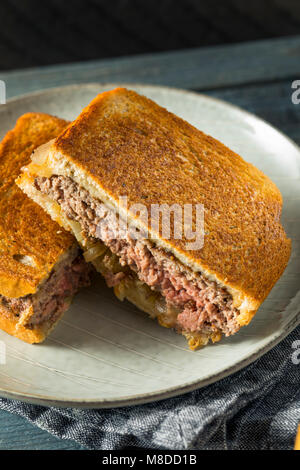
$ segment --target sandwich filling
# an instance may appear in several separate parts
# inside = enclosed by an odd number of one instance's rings
[[[171,253],[159,248],[151,241],[142,237],[132,237],[129,229],[121,234],[114,225],[115,214],[99,200],[92,197],[85,189],[81,187],[69,177],[53,175],[49,178],[43,177],[36,177],[34,183],[36,189],[56,201],[67,218],[79,223],[86,238],[91,242],[101,241],[103,248],[101,254],[97,253],[100,270],[106,279],[108,286],[114,287],[116,294],[122,292],[122,287],[134,282],[143,285],[145,295],[154,297],[156,315],[161,323],[165,326],[172,327],[189,337],[199,333],[207,335],[214,340],[219,340],[222,333],[228,336],[235,333],[240,327],[237,319],[239,312],[233,305],[233,300],[230,293],[213,281],[209,280],[200,272],[195,273],[176,259]]]
[[[27,328],[32,329],[36,327],[45,326],[46,328],[55,323],[68,307],[73,296],[80,288],[89,285],[89,280],[91,271],[91,267],[85,262],[77,247],[70,249],[66,257],[58,263],[36,293],[18,298],[10,298],[0,295],[0,305],[8,314],[18,318],[20,323]],[[29,314],[33,311],[33,315]]]

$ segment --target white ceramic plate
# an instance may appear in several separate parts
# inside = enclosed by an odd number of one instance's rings
[[[256,359],[276,344],[300,322],[299,263],[300,241],[300,219],[299,214],[300,192],[300,150],[294,143],[271,126],[252,115],[224,102],[194,93],[163,87],[127,85],[153,99],[199,128],[220,140],[262,170],[278,185],[284,198],[283,223],[293,242],[293,251],[287,270],[262,306],[251,324],[232,337],[193,353],[187,347],[184,338],[172,331],[161,327],[128,303],[119,302],[101,280],[78,295],[72,306],[52,334],[43,344],[30,346],[0,331],[0,340],[6,344],[7,360],[5,365],[0,365],[0,395],[46,405],[89,407],[106,407],[130,405],[178,395],[216,381],[238,370]],[[40,111],[73,120],[97,93],[114,88],[115,85],[89,84],[59,88],[31,94],[11,101],[6,105],[0,106],[0,138],[13,126],[18,116],[29,111]]]

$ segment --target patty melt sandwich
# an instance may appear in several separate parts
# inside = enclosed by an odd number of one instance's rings
[[[93,262],[120,299],[127,299],[159,321],[162,326],[174,328],[185,336],[193,349],[237,332],[241,327],[248,324],[286,267],[292,246],[280,223],[282,200],[280,192],[268,177],[218,141],[202,132],[145,97],[122,87],[97,96],[67,128],[56,139],[34,152],[31,162],[17,182],[21,189],[47,211],[64,228],[72,231],[85,250],[86,260]],[[196,231],[196,214],[190,218],[190,230],[178,237],[178,221],[170,217],[171,236],[164,236],[161,219],[156,226],[143,215],[151,213],[152,207],[184,207],[197,204],[204,205],[204,245],[195,249],[189,249],[190,235]],[[117,230],[116,217],[123,228]]]
[[[54,138],[67,126],[67,122],[45,114],[29,113],[19,118],[14,129],[7,133],[0,145],[0,328],[10,334],[30,343],[40,343],[55,325],[70,303],[71,298],[78,289],[88,283],[90,266],[85,263],[77,243],[73,236],[54,222],[44,210],[25,195],[15,184],[15,179],[20,173],[21,167],[29,163],[31,155],[34,149]]]

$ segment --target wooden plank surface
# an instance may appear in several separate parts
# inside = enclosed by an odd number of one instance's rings
[[[29,423],[23,418],[5,411],[0,411],[0,450],[51,450],[55,449],[66,450],[80,450],[84,448],[72,440],[62,440],[35,426]]]
[[[169,0],[133,1],[115,0],[111,2],[104,0],[77,0],[72,2],[72,9],[68,3],[58,0],[49,0],[45,2],[38,0],[1,0],[0,7],[1,28],[0,33],[0,70],[60,63],[68,63],[87,59],[91,60],[135,54],[140,54],[208,46],[299,34],[300,26],[300,5],[298,0],[253,0],[249,1],[233,0],[222,1],[218,0],[203,1],[195,0]]]
[[[267,41],[230,46],[224,46],[195,50],[158,54],[147,56],[75,64],[9,72],[0,74],[0,79],[5,80],[7,85],[8,97],[16,96],[31,91],[74,83],[84,83],[93,81],[108,82],[112,81],[150,83],[166,85],[198,90],[230,102],[258,115],[280,129],[300,145],[300,105],[294,105],[291,100],[292,91],[291,86],[292,81],[300,78],[300,37]],[[60,440],[26,422],[23,418],[0,410],[0,449],[81,449],[79,445],[71,441]]]
[[[6,82],[8,98],[33,91],[52,87],[77,83],[98,82],[123,82],[157,84],[189,89],[205,90],[238,86],[247,84],[281,80],[286,79],[295,79],[300,76],[300,36],[294,37],[260,41],[247,43],[170,52],[99,61],[86,62],[7,72],[0,72],[0,78]]]

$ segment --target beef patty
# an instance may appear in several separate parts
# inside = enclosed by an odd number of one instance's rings
[[[84,260],[77,247],[73,247],[62,261],[57,263],[53,270],[48,277],[35,294],[31,294],[20,298],[10,298],[0,295],[0,302],[7,314],[17,317],[22,321],[22,315],[26,315],[31,307],[34,314],[30,316],[28,322],[23,325],[28,328],[32,328],[43,323],[54,323],[68,307],[70,302],[70,298],[82,287],[89,285],[90,281],[91,267]]]
[[[200,272],[194,272],[175,259],[173,255],[159,248],[149,240],[142,237],[132,237],[129,229],[121,231],[117,229],[115,213],[101,202],[93,197],[69,177],[53,175],[49,178],[39,177],[35,178],[35,188],[48,195],[60,205],[63,212],[69,219],[77,220],[88,238],[101,240],[119,259],[120,267],[126,266],[137,275],[139,279],[153,290],[158,291],[163,297],[168,305],[177,307],[178,312],[174,326],[179,330],[187,332],[219,331],[228,336],[236,332],[240,328],[237,319],[239,312],[234,306],[231,294],[213,281],[209,280]],[[119,273],[107,273],[105,276],[109,285],[114,285],[122,281],[128,274],[120,269]]]

